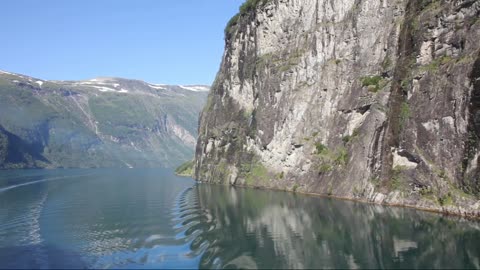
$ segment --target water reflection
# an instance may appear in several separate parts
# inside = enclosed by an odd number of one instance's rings
[[[80,255],[75,252],[68,250],[59,248],[53,245],[37,244],[39,245],[33,245],[17,246],[5,248],[0,248],[0,253],[2,258],[16,258],[13,260],[4,260],[0,261],[0,268],[5,269],[44,269],[48,268],[53,269],[87,269],[87,264],[82,259]]]
[[[245,189],[201,184],[195,189],[202,209],[211,213],[214,230],[207,231],[201,237],[209,240],[210,244],[200,262],[202,268],[220,267],[229,268],[427,268],[480,268],[480,234],[478,223],[443,217],[435,214],[400,208],[389,208],[373,205],[303,196],[287,193]]]
[[[180,192],[193,185],[193,181],[175,177],[171,171],[161,170],[54,170],[52,171],[34,171],[0,172],[0,182],[6,189],[0,192],[0,268],[62,268],[73,265],[77,268],[139,268],[144,267],[167,268],[177,267],[190,268],[198,266],[199,258],[191,258],[191,253],[189,239],[177,238],[172,213],[172,205]],[[57,178],[61,176],[63,180],[52,181],[44,179]],[[29,254],[31,259],[26,260],[24,254]]]
[[[66,170],[55,171],[0,172],[0,218],[0,268],[242,268],[246,269],[269,268],[479,268],[480,232],[479,223],[466,221],[408,209],[386,207],[297,195],[289,193],[246,189],[195,183],[190,179],[176,177],[168,170]]]

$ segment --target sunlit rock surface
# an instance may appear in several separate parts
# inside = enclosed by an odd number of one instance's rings
[[[382,1],[271,0],[258,2],[257,6],[242,12],[226,29],[226,47],[221,67],[201,117],[196,153],[196,179],[203,181],[266,187],[360,199],[379,203],[400,204],[476,216],[480,213],[478,197],[480,190],[478,158],[480,93],[480,1],[438,1],[388,0]]]

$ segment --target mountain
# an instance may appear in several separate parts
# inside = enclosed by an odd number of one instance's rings
[[[359,1],[295,0],[247,0],[225,29],[226,47],[221,66],[202,114],[196,151],[195,176],[200,181],[271,188],[326,195],[392,205],[403,205],[473,216],[480,216],[480,42],[480,0],[441,1],[429,0],[369,0]]]
[[[0,168],[46,168],[69,167],[174,167],[192,157],[197,133],[198,116],[207,98],[209,87],[201,85],[191,85],[187,86],[150,84],[142,81],[117,78],[99,78],[82,81],[48,81],[4,71],[0,71]]]

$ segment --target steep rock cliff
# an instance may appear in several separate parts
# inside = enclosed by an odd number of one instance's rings
[[[351,0],[334,1],[318,0],[281,0],[253,1],[249,0],[226,28],[226,47],[221,67],[201,117],[196,152],[196,179],[203,181],[273,188],[359,199],[379,203],[408,205],[435,210],[477,216],[480,209],[478,198],[480,190],[479,142],[480,134],[480,12],[480,1]]]

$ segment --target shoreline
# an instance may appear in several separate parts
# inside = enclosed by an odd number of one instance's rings
[[[323,198],[327,199],[327,198],[345,201],[349,201],[368,204],[373,205],[377,205],[390,207],[405,208],[410,209],[437,214],[445,216],[461,218],[474,221],[480,221],[480,212],[475,214],[471,213],[462,213],[449,211],[423,207],[407,204],[397,204],[381,202],[376,202],[363,199],[346,197],[308,192],[294,191],[282,189],[259,186],[237,185],[226,184],[218,183],[214,183],[197,180],[192,177],[193,180],[197,183],[218,185],[236,187],[250,189],[258,189],[292,193],[293,194],[298,194],[313,197]]]
[[[192,175],[184,174],[178,173],[174,172],[175,175],[179,177],[190,178],[191,178],[195,181],[198,182],[200,181],[195,180]]]

